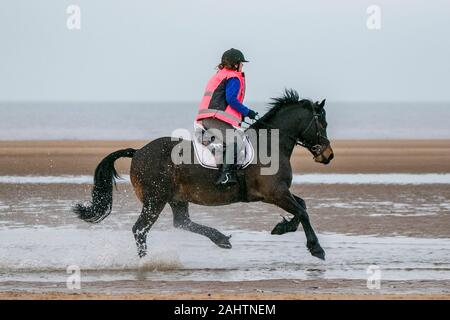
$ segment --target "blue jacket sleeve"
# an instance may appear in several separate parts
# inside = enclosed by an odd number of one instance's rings
[[[244,117],[248,115],[250,109],[238,101],[237,96],[239,92],[240,86],[240,82],[238,78],[230,78],[227,82],[225,90],[226,92],[226,98],[227,102],[232,108],[241,113]]]

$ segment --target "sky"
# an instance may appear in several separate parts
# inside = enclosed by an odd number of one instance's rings
[[[386,0],[301,1],[297,0],[228,0],[224,1],[204,0],[121,0],[0,0],[0,101],[196,101],[200,99],[207,81],[213,74],[223,52],[232,47],[242,50],[249,61],[244,68],[247,80],[247,101],[265,101],[281,92],[285,88],[294,88],[304,97],[316,99],[326,98],[333,101],[450,101],[450,1]],[[70,4],[80,7],[81,30],[67,29],[67,8]],[[372,16],[366,10],[372,4],[380,8],[380,29],[368,29],[367,20]]]

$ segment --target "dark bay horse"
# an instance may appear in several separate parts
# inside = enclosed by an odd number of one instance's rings
[[[278,171],[272,175],[260,175],[260,169],[264,166],[257,155],[255,163],[242,170],[240,174],[246,187],[242,188],[242,184],[227,186],[216,186],[214,182],[217,174],[216,170],[207,169],[198,164],[176,164],[172,161],[171,151],[180,142],[169,137],[158,138],[140,149],[124,149],[111,153],[100,162],[95,171],[91,202],[87,205],[77,204],[73,209],[79,218],[91,223],[98,223],[110,214],[112,207],[113,186],[117,177],[113,162],[122,157],[132,158],[130,176],[136,195],[143,205],[142,211],[132,229],[138,249],[139,258],[145,256],[147,251],[147,234],[167,203],[173,208],[173,226],[206,236],[221,248],[231,248],[230,238],[213,228],[195,223],[190,218],[188,208],[190,202],[201,205],[217,206],[240,202],[255,202],[260,201],[273,204],[293,215],[291,220],[284,219],[274,227],[271,234],[281,234],[296,231],[301,222],[307,241],[307,247],[311,254],[321,259],[325,259],[325,254],[311,225],[304,200],[290,192],[292,177],[290,159],[295,145],[301,145],[311,152],[316,162],[327,164],[331,161],[334,155],[327,136],[327,125],[324,108],[325,100],[320,103],[304,99],[300,100],[297,92],[293,90],[286,90],[283,96],[272,100],[270,111],[249,127],[257,132],[262,129],[270,130],[279,129],[279,158]],[[254,148],[258,150],[260,140]]]

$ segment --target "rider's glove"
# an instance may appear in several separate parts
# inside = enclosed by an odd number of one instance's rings
[[[258,113],[252,110],[250,110],[247,115],[248,118],[249,116],[249,118],[254,120],[258,114]]]

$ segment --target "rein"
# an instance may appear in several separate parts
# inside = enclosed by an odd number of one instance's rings
[[[270,124],[264,121],[263,122],[260,118],[256,120],[258,122],[270,128],[271,129],[278,129],[280,128],[276,128]],[[302,144],[299,139],[293,136],[289,135],[287,135],[288,137],[294,141],[296,145],[302,145]],[[241,121],[249,125],[253,125],[252,124],[245,121]],[[255,121],[255,122],[253,124],[257,122]]]

